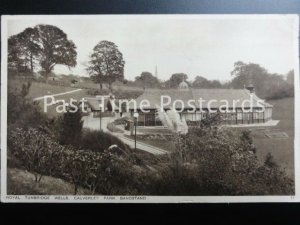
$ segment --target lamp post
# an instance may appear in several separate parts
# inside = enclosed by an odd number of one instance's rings
[[[101,108],[99,112],[100,126],[100,132],[102,130],[101,117]]]
[[[135,151],[136,149],[136,134],[137,120],[139,116],[138,112],[134,112],[133,116],[134,118],[135,133]]]

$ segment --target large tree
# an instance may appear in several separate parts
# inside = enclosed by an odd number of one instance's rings
[[[145,87],[149,87],[153,88],[161,86],[160,85],[160,83],[157,77],[153,76],[150,72],[142,72],[141,75],[136,77],[135,80],[136,83],[143,86],[145,89]]]
[[[266,69],[262,67],[258,64],[252,63],[246,63],[239,61],[234,64],[234,68],[231,74],[233,77],[231,84],[233,88],[242,88],[247,85],[251,84],[255,87],[255,91],[259,97],[270,99],[273,98],[279,98],[284,97],[293,96],[293,89],[287,82],[282,75],[269,73]]]
[[[67,35],[63,31],[57,27],[50,25],[38,25],[33,28],[27,28],[20,33],[12,36],[8,39],[8,65],[10,69],[18,70],[16,72],[29,70],[34,73],[34,66],[37,61],[43,70],[46,78],[51,72],[57,64],[69,66],[67,67],[72,67],[76,66],[76,60],[77,54],[75,45],[72,41],[67,39]]]
[[[26,28],[24,31],[18,34],[11,36],[8,40],[8,67],[13,70],[15,70],[18,72],[23,72],[30,71],[31,73],[34,71],[34,67],[37,59],[39,55],[40,49],[38,42],[38,33],[36,29],[30,28]]]
[[[76,67],[76,60],[77,56],[76,47],[72,40],[68,40],[67,36],[62,30],[57,27],[50,25],[38,25],[33,29],[36,29],[38,33],[39,37],[39,41],[38,41],[40,49],[40,65],[44,71],[46,76],[47,77],[51,72],[57,64],[64,65],[70,67]]]
[[[124,78],[124,68],[125,62],[122,54],[118,49],[117,45],[112,42],[108,41],[101,41],[95,46],[91,55],[90,56],[89,64],[87,70],[91,77],[94,82],[99,84],[101,90],[103,83],[109,83],[109,89],[112,90],[112,83],[118,79],[121,80]]]

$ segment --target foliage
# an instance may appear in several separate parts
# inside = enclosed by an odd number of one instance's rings
[[[8,149],[29,170],[37,174],[49,175],[71,181],[74,185],[74,194],[76,194],[79,186],[86,187],[94,193],[119,195],[124,194],[134,195],[138,194],[159,195],[282,195],[294,193],[293,183],[268,155],[265,165],[260,165],[254,153],[255,149],[248,132],[240,132],[230,129],[193,128],[187,135],[175,135],[172,140],[176,143],[176,151],[168,157],[156,157],[154,168],[150,169],[141,165],[138,158],[135,158],[135,154],[127,152],[116,145],[110,146],[102,152],[68,148],[59,144],[42,132],[35,129],[24,130],[19,128],[8,133]],[[41,178],[36,177],[37,182]]]
[[[186,82],[188,78],[187,74],[181,73],[177,73],[173,74],[169,80],[165,82],[165,86],[168,88],[178,88],[179,84],[183,81],[185,81]]]
[[[177,148],[170,161],[160,172],[157,178],[152,182],[154,194],[159,195],[279,195],[294,194],[293,181],[287,177],[285,173],[277,166],[260,165],[255,154],[255,149],[249,136],[249,134],[227,129],[192,128],[187,135],[180,135],[176,137]]]
[[[205,118],[200,121],[200,124],[199,124],[201,128],[212,128],[217,126],[220,125],[220,124],[222,120],[221,114],[219,113],[208,113]]]
[[[150,88],[156,88],[160,87],[160,83],[157,77],[153,76],[150,72],[142,72],[140,76],[135,77],[135,84],[139,86],[141,86],[145,88],[147,87]]]
[[[69,107],[67,112],[63,114],[63,116],[58,119],[58,135],[59,143],[64,145],[69,144],[73,145],[74,146],[78,146],[81,140],[82,130],[83,125],[82,116],[82,112],[79,110],[72,111],[72,107]]]
[[[216,80],[211,80],[213,81],[208,80],[205,78],[201,76],[196,76],[196,77],[193,82],[192,85],[193,87],[198,88],[209,88],[207,89],[214,88],[222,88],[222,83],[221,85],[220,81]]]
[[[32,127],[47,127],[51,122],[46,116],[46,115],[42,113],[40,108],[38,102],[34,102],[29,98],[27,96],[29,92],[30,86],[31,88],[31,83],[23,83],[21,90],[14,89],[8,86],[8,97],[7,110],[8,116],[7,118],[8,126],[12,126],[25,128]]]
[[[112,145],[116,145],[120,147],[122,149],[127,150],[127,147],[121,140],[114,136],[108,133],[106,133],[102,131],[88,130],[84,130],[80,144],[81,148],[97,152],[102,152],[106,149]]]
[[[257,64],[251,63],[246,64],[246,63],[239,61],[234,64],[234,68],[231,74],[233,77],[231,84],[232,88],[242,88],[246,85],[252,84],[255,88],[255,91],[257,94],[259,96],[266,99],[276,99],[286,97],[290,97],[294,95],[293,89],[293,84],[289,84],[286,80],[284,80],[282,75],[275,74],[271,74],[264,68]],[[289,75],[290,77],[293,75]],[[294,72],[289,72],[292,73]]]
[[[38,33],[36,29],[30,28],[26,28],[25,30],[18,34],[11,36],[8,40],[8,68],[17,72],[18,73],[30,72],[33,73],[35,64],[40,50],[38,43]]]
[[[50,25],[44,25],[40,24],[32,28],[27,28],[22,32],[9,38],[8,43],[9,66],[18,71],[20,71],[20,66],[27,68],[29,63],[31,72],[33,72],[34,64],[35,61],[38,61],[41,67],[45,72],[46,77],[48,76],[57,64],[64,65],[70,67],[74,67],[76,64],[76,60],[77,54],[75,45],[72,41],[67,39],[67,35],[63,31],[57,27]]]
[[[27,129],[29,130],[25,130],[18,128],[9,133],[8,138],[8,147],[12,152],[13,155],[22,162],[24,167],[29,171],[35,173],[35,181],[39,182],[42,176],[38,177],[38,174],[56,175],[55,174],[57,162],[61,159],[60,156],[62,149],[64,148],[52,140],[50,136],[45,134],[42,132],[32,128]]]
[[[116,145],[111,146],[102,152],[96,152],[78,149],[73,149],[59,144],[46,134],[36,129],[31,128],[27,130],[21,129],[15,129],[9,132],[8,137],[8,142],[9,150],[16,158],[20,160],[22,165],[29,171],[34,173],[36,177],[36,182],[40,181],[43,175],[48,175],[61,178],[70,181],[74,184],[74,194],[77,194],[78,188],[80,186],[89,188],[93,193],[97,192],[103,194],[137,194],[141,186],[137,179],[139,175],[134,166],[132,159],[128,159],[128,154]]]
[[[90,56],[89,65],[87,69],[92,79],[95,83],[99,83],[101,90],[103,83],[109,83],[109,89],[112,90],[111,84],[118,79],[122,80],[124,75],[124,68],[125,62],[122,54],[118,49],[117,45],[112,42],[106,41],[101,41],[95,46],[91,55]]]
[[[73,41],[67,39],[67,35],[63,31],[57,27],[50,25],[38,25],[34,28],[39,32],[39,43],[41,51],[40,52],[41,57],[40,60],[40,64],[43,69],[48,74],[53,70],[54,66],[58,64],[65,65],[69,67],[73,67],[76,66],[76,58],[77,56],[76,47]]]

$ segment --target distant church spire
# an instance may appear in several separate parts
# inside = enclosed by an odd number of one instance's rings
[[[155,77],[158,78],[157,65],[155,67]]]

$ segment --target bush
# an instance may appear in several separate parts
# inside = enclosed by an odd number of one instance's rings
[[[81,111],[79,110],[74,111],[76,112],[71,112],[69,109],[67,112],[63,114],[63,116],[58,118],[57,123],[58,129],[58,137],[59,143],[64,145],[69,144],[73,145],[74,147],[78,146],[81,140],[82,130],[83,124]]]
[[[116,145],[122,149],[127,150],[128,148],[121,140],[114,136],[108,133],[106,133],[102,131],[97,131],[85,129],[83,132],[81,141],[80,146],[82,149],[86,149],[91,150],[97,152],[102,152],[106,149],[113,145]]]
[[[294,193],[294,184],[276,164],[270,154],[267,158],[264,165],[260,165],[254,153],[254,148],[248,133],[239,133],[233,130],[223,129],[206,129],[206,132],[199,132],[195,129],[187,135],[180,135],[174,136],[173,141],[177,143],[177,150],[168,156],[156,157],[152,165],[141,162],[137,154],[127,151],[115,145],[100,151],[101,142],[97,142],[92,151],[72,148],[60,145],[46,134],[36,129],[16,129],[8,133],[8,145],[10,154],[16,158],[22,166],[35,174],[37,183],[41,178],[39,175],[48,175],[64,179],[74,184],[74,194],[76,194],[79,186],[89,188],[92,192],[107,195],[135,195],[139,194],[156,195],[290,195]],[[90,132],[89,141],[108,140],[108,134],[101,132]]]
[[[38,102],[33,102],[32,99],[27,98],[31,84],[31,83],[26,82],[22,84],[22,89],[20,90],[9,88],[8,92],[7,114],[8,114],[7,120],[8,126],[21,127],[26,129],[32,127],[48,127],[51,122],[44,113],[42,113]]]
[[[16,157],[27,170],[35,174],[35,181],[38,182],[43,176],[38,174],[54,175],[60,174],[58,163],[61,159],[61,155],[64,148],[60,145],[54,141],[47,135],[40,131],[36,129],[31,128],[27,130],[21,129],[16,129],[9,132],[8,137],[8,147],[12,154],[12,155]]]
[[[101,153],[86,150],[74,149],[63,146],[54,141],[47,135],[36,129],[23,130],[25,129],[17,129],[9,132],[8,139],[9,150],[20,162],[27,170],[35,174],[35,181],[39,182],[43,175],[48,175],[61,178],[69,181],[74,184],[74,194],[76,194],[79,186],[89,188],[93,193],[97,192],[103,194],[137,194],[142,187],[138,180],[139,175],[131,160],[127,159],[128,154],[118,147],[111,147]]]
[[[184,136],[177,136],[176,141],[177,145],[177,149],[175,153],[171,155],[171,159],[165,168],[160,171],[158,177],[152,182],[154,194],[196,195],[289,195],[294,193],[293,181],[287,177],[285,173],[278,166],[274,166],[274,162],[269,159],[266,160],[266,164],[261,166],[255,154],[255,149],[252,143],[252,140],[247,132],[238,133],[238,131],[226,129],[215,129],[205,128],[205,130],[197,128],[190,131],[188,135]]]

